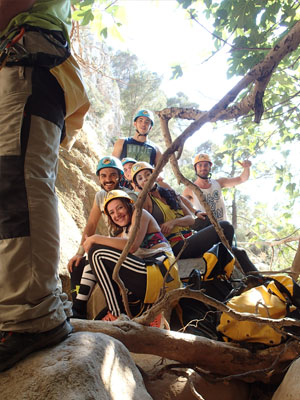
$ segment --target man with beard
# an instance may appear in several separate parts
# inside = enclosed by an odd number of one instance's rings
[[[250,175],[251,162],[247,160],[238,163],[243,167],[242,175],[231,178],[220,178],[216,180],[211,179],[211,168],[213,164],[210,158],[207,154],[199,153],[194,160],[194,166],[197,178],[194,182],[201,190],[203,192],[206,201],[210,207],[215,217],[218,221],[227,220],[227,215],[224,201],[221,190],[223,188],[233,187],[247,181]],[[195,213],[196,217],[203,215],[204,210],[197,197],[193,191],[187,186],[183,192],[183,196],[184,196],[191,201],[193,205],[197,210]],[[199,222],[202,228],[209,225],[210,222],[206,216],[205,220],[201,219]]]
[[[83,244],[87,238],[95,234],[99,221],[103,217],[111,237],[108,221],[108,218],[104,211],[104,205],[106,198],[108,192],[115,189],[120,189],[127,193],[135,203],[137,195],[132,191],[125,187],[120,187],[120,182],[124,174],[123,166],[120,160],[112,156],[102,157],[97,165],[96,174],[99,179],[101,190],[96,193],[93,205],[83,232],[81,242],[76,254],[68,261],[68,267],[71,277],[71,289],[73,305],[72,310],[74,318],[86,318],[86,303],[94,287],[94,282],[90,278],[90,266],[84,252]],[[85,283],[82,287],[80,283]]]
[[[135,128],[135,132],[133,137],[125,138],[118,139],[115,144],[112,155],[122,160],[124,158],[129,157],[134,159],[137,161],[144,161],[149,163],[155,167],[161,155],[160,151],[156,145],[148,139],[148,135],[154,124],[154,118],[152,112],[146,109],[142,109],[137,112],[133,120],[133,123]]]
[[[107,194],[110,190],[117,189],[121,189],[128,193],[135,202],[138,196],[132,191],[124,187],[120,188],[120,181],[124,174],[123,166],[120,160],[112,156],[107,156],[100,159],[97,167],[96,174],[98,176],[100,185],[102,189],[96,193],[93,205],[88,218],[87,223],[84,229],[80,245],[76,254],[69,260],[68,267],[69,272],[72,272],[74,266],[78,266],[84,255],[84,250],[82,245],[86,238],[96,233],[97,226],[102,216],[103,216],[106,226],[108,226],[107,217],[104,212],[103,205]]]

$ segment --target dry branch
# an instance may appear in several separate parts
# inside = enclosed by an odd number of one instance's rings
[[[99,332],[106,334],[119,340],[127,347],[130,352],[144,354],[151,354],[177,361],[186,364],[194,365],[224,377],[240,375],[240,379],[250,382],[256,381],[269,382],[273,375],[281,374],[291,361],[298,357],[300,353],[300,343],[296,341],[292,341],[281,345],[254,352],[235,345],[212,340],[202,337],[150,327],[146,327],[129,320],[127,321],[122,320],[113,322],[95,321],[71,320],[72,324],[76,332],[82,331]]]
[[[240,346],[216,341],[188,334],[174,332],[143,326],[132,321],[119,320],[114,322],[71,320],[76,331],[102,332],[119,340],[132,352],[156,355],[180,362],[192,364],[221,376],[234,376],[238,374],[242,380],[269,382],[272,375],[280,374],[300,353],[300,341],[291,341],[279,346],[271,347],[254,353]],[[120,287],[126,310],[130,316],[125,288],[119,276],[119,268],[126,257],[136,234],[140,220],[142,206],[149,190],[162,169],[174,153],[182,149],[186,140],[190,137],[206,123],[226,119],[233,119],[247,114],[250,110],[254,110],[258,122],[261,118],[262,110],[262,98],[273,72],[283,58],[297,48],[300,42],[300,22],[297,22],[291,30],[268,54],[262,62],[257,65],[209,111],[202,111],[178,108],[166,109],[157,113],[162,120],[167,121],[172,118],[181,118],[195,120],[173,141],[171,140],[146,186],[140,194],[136,205],[137,217],[128,242],[116,266],[114,273],[114,278]],[[153,306],[146,318],[142,317],[136,320],[144,324],[151,321],[162,310],[167,310],[175,304],[180,297],[178,291],[185,291],[185,297],[191,297],[201,299],[202,292],[189,293],[184,289],[178,289],[166,294],[165,298],[159,303]],[[202,298],[206,302],[241,319],[258,320],[252,315],[238,315],[221,303],[219,304],[213,299]],[[289,319],[273,320],[266,318],[259,318],[259,323],[266,323],[278,328],[289,325],[297,325],[300,323]],[[239,103],[229,108],[228,107],[236,98],[242,90],[246,88],[252,85],[248,95]],[[294,262],[296,274],[300,269],[299,246]],[[180,180],[187,185],[193,183],[184,181],[183,177],[179,175]],[[197,195],[201,197],[200,189],[196,187]],[[174,156],[172,163],[176,161]]]
[[[182,118],[195,120],[182,132],[183,133],[172,142],[170,135],[166,143],[167,150],[163,154],[158,163],[155,170],[140,195],[136,204],[137,214],[138,215],[127,244],[118,262],[113,276],[120,288],[126,311],[130,315],[125,287],[120,278],[118,273],[121,265],[128,253],[131,245],[134,239],[140,219],[142,206],[149,190],[162,169],[166,164],[174,153],[182,148],[187,138],[191,136],[207,122],[228,118],[234,118],[247,113],[254,108],[255,97],[257,92],[263,92],[267,85],[274,70],[281,60],[288,54],[296,49],[300,42],[300,22],[297,22],[291,30],[268,54],[262,62],[257,65],[230,91],[208,112],[198,111],[194,109],[178,108],[165,109],[157,113],[160,118],[163,125],[168,132],[167,121],[171,118]],[[255,87],[241,103],[231,108],[231,110],[225,110],[231,102],[232,103],[239,93],[256,80]],[[201,201],[204,200],[200,189],[194,185],[193,189]],[[220,233],[221,240],[226,244],[226,239],[222,231],[218,228],[218,224],[213,222]],[[187,185],[193,185],[189,180],[179,175],[180,179]],[[176,160],[175,156],[171,159],[174,166]],[[177,165],[176,171],[180,172]],[[248,105],[244,108],[245,103]]]
[[[255,110],[255,101],[257,101],[257,96],[262,96],[266,89],[271,77],[279,63],[289,54],[297,49],[300,43],[300,21],[298,21],[286,36],[267,54],[265,58],[248,72],[210,111],[199,111],[192,109],[189,113],[188,109],[176,109],[174,108],[166,109],[157,113],[160,118],[179,118],[199,120],[204,116],[211,122],[215,122],[221,120],[237,119],[239,117],[247,114],[251,111]],[[235,100],[242,90],[253,84],[247,95],[238,103],[229,108],[228,106]],[[198,124],[198,130],[202,125],[202,121]]]
[[[297,280],[300,274],[300,241],[299,239],[298,246],[292,265],[292,267],[290,275],[292,276],[294,280]]]
[[[193,190],[204,209],[210,221],[214,227],[221,241],[225,247],[232,251],[231,247],[220,225],[214,216],[212,212],[210,207],[206,201],[203,193],[201,189],[186,178],[184,176],[180,171],[177,160],[173,154],[170,158],[170,162],[174,173],[177,178],[178,183],[182,183]],[[165,112],[159,114],[160,118],[160,122],[167,149],[172,145],[172,140],[168,125],[169,120],[166,116],[172,115],[172,112],[169,114],[166,113],[166,109]],[[235,263],[237,267],[240,271],[243,271],[237,259]],[[185,108],[184,111],[183,116],[186,112]],[[176,113],[174,111],[174,116]],[[181,115],[179,113],[176,115]],[[161,117],[164,116],[164,118]]]

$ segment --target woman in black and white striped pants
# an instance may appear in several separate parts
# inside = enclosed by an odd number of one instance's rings
[[[124,191],[118,190],[109,191],[104,207],[106,213],[113,227],[122,227],[123,231],[119,237],[108,237],[100,235],[94,235],[87,238],[83,245],[85,250],[88,254],[89,264],[84,269],[79,292],[75,301],[73,309],[80,311],[90,295],[93,284],[97,282],[103,291],[108,307],[108,313],[104,320],[115,320],[125,310],[119,288],[112,278],[113,271],[127,242],[131,227],[134,222],[135,214],[131,199]],[[128,254],[120,269],[119,274],[127,290],[129,305],[132,315],[136,316],[142,313],[147,306],[156,301],[163,283],[164,277],[168,272],[169,267],[174,262],[174,257],[168,242],[161,233],[158,224],[148,212],[143,209],[140,223],[140,227]],[[169,290],[180,286],[180,281],[176,264],[171,269],[166,281],[166,289]]]

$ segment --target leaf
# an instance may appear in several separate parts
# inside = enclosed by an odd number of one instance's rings
[[[106,39],[107,38],[107,34],[108,30],[106,26],[105,28],[104,28],[100,31],[100,35],[104,38]]]
[[[196,0],[177,0],[177,1],[182,7],[182,8],[186,9]]]
[[[91,10],[89,10],[85,12],[82,20],[81,25],[84,26],[88,25],[92,20],[93,22],[94,16]]]
[[[182,67],[179,65],[175,65],[170,67],[173,69],[171,79],[177,79],[183,76],[183,74]]]

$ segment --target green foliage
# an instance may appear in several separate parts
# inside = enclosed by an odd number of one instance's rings
[[[238,239],[241,245],[246,248],[251,259],[255,262],[263,262],[265,265],[264,269],[281,270],[279,269],[289,268],[292,264],[297,246],[297,242],[292,242],[275,246],[270,245],[276,240],[280,240],[297,234],[297,227],[291,222],[291,216],[287,209],[279,207],[273,211],[271,215],[268,211],[269,206],[265,203],[256,203],[253,211],[255,218],[246,218],[244,226],[239,226],[238,235]],[[239,234],[242,230],[242,235]]]
[[[121,26],[125,23],[126,19],[123,6],[115,4],[116,2],[108,0],[72,0],[73,11],[72,15],[72,19],[79,22],[83,26],[90,25],[91,28],[97,32],[100,39],[105,39],[109,36],[123,40],[118,29]]]
[[[216,2],[195,0],[187,1],[176,0],[182,7],[188,11],[191,19],[198,20],[200,15],[204,13],[210,24],[211,22],[213,29],[212,34],[220,39],[215,39],[215,46],[217,50],[224,46],[224,41],[231,49],[229,60],[230,67],[228,71],[228,76],[239,75],[243,75],[251,68],[264,58],[268,50],[272,48],[281,37],[294,25],[298,18],[298,3],[291,0],[275,1],[271,0],[263,2],[259,0],[250,1],[242,0],[224,0]]]

